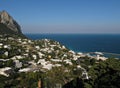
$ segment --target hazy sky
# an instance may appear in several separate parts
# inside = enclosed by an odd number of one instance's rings
[[[26,33],[120,33],[120,0],[0,0],[0,11],[5,10],[13,16],[13,17],[21,26],[23,32]]]

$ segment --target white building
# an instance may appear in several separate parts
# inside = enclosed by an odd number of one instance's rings
[[[9,76],[9,74],[5,72],[11,70],[13,68],[7,67],[4,68],[1,68],[0,70],[0,74],[7,77]]]

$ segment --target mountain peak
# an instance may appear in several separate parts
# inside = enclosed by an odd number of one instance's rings
[[[0,31],[2,31],[3,32],[4,31],[4,33],[6,33],[7,34],[8,32],[7,33],[5,32],[7,30],[8,31],[8,30],[11,31],[12,33],[15,33],[15,34],[22,34],[20,25],[14,20],[12,16],[9,15],[9,13],[7,11],[4,10],[0,12],[0,24],[1,24],[7,27],[6,30],[5,29],[3,30],[3,28],[2,27],[0,27]],[[8,28],[8,29],[7,28]]]
[[[8,14],[8,12],[4,10],[0,12],[0,14],[5,14],[3,13]]]

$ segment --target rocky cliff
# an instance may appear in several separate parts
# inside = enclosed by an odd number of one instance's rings
[[[21,31],[21,28],[19,24],[5,11],[1,11],[3,12],[0,12],[0,33],[3,34],[12,34],[19,35],[23,35]]]

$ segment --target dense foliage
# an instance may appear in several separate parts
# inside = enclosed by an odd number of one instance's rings
[[[37,85],[39,79],[42,78],[41,72],[32,72],[28,73],[16,73],[11,75],[10,77],[0,76],[0,88],[35,88],[39,85]]]
[[[92,66],[92,67],[88,69],[88,72],[90,76],[90,79],[89,80],[85,80],[80,78],[76,78],[70,82],[64,85],[63,88],[120,88],[120,60],[118,59],[108,59],[105,61],[100,61],[95,64],[95,62]],[[87,60],[86,58],[85,62],[86,64],[86,60],[88,65],[88,61],[90,65],[90,60]]]
[[[92,66],[89,70],[89,75],[91,76],[91,80],[89,80],[86,84],[91,86],[93,88],[120,88],[120,60],[118,59],[108,59],[105,61],[101,61],[98,63]],[[87,87],[85,88],[89,88],[91,87]]]

